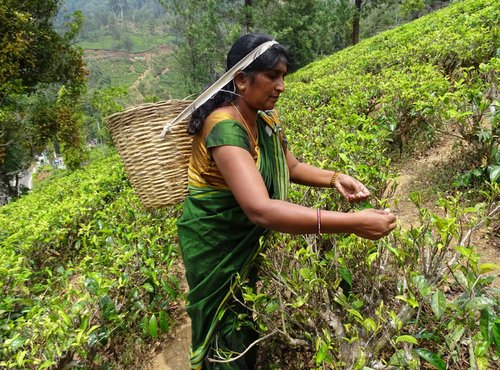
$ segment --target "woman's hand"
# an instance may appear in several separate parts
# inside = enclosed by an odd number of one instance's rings
[[[371,195],[369,191],[362,183],[350,176],[345,174],[339,173],[337,178],[335,182],[335,186],[337,189],[348,201],[353,202],[361,201],[367,199]]]
[[[389,234],[396,226],[396,217],[388,210],[367,209],[354,213],[357,222],[353,226],[353,230],[352,232],[358,236],[366,239],[375,240],[379,239]]]

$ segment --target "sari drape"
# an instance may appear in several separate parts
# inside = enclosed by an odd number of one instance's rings
[[[191,319],[192,327],[192,338],[190,364],[192,369],[201,369],[206,355],[214,345],[214,333],[223,330],[232,324],[233,317],[226,312],[229,302],[239,283],[238,276],[242,282],[244,279],[256,280],[254,264],[269,231],[250,222],[229,189],[217,189],[209,186],[199,187],[190,184],[188,196],[183,204],[183,214],[178,221],[178,232],[182,255],[186,269],[186,276],[190,290],[187,296],[189,303],[186,309]],[[285,200],[288,189],[289,175],[283,144],[283,135],[280,122],[275,112],[260,112],[257,119],[259,152],[256,165],[263,179],[271,198]],[[242,345],[235,343],[236,348]]]

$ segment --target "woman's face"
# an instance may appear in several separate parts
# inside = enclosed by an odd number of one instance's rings
[[[243,85],[240,86],[240,93],[248,106],[256,110],[272,110],[274,107],[281,93],[285,91],[284,78],[287,73],[287,67],[285,63],[279,62],[272,70],[260,72],[253,76],[254,77],[246,76],[243,80]]]

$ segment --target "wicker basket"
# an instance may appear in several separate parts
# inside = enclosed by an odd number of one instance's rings
[[[149,209],[155,209],[179,203],[187,194],[187,171],[191,150],[192,138],[186,133],[188,118],[178,124],[162,139],[160,135],[165,124],[174,118],[192,102],[185,100],[171,100],[158,103],[140,105],[112,115],[107,118],[107,125],[120,156],[123,160],[128,177],[142,204]]]

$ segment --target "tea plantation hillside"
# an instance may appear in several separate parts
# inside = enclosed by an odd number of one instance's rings
[[[351,174],[367,184],[374,196],[369,204],[348,205],[334,191],[292,187],[289,198],[301,204],[346,212],[359,207],[385,208],[392,196],[387,184],[396,174],[395,162],[406,161],[435,144],[438,137],[457,141],[455,167],[436,181],[435,203],[440,210],[426,210],[422,194],[411,195],[420,216],[409,229],[399,228],[391,236],[375,242],[346,235],[297,236],[275,234],[263,257],[262,281],[257,290],[244,288],[243,299],[253,309],[261,336],[270,335],[261,346],[260,362],[265,369],[387,369],[392,368],[483,369],[496,368],[500,349],[499,291],[491,286],[498,268],[493,261],[480,262],[470,235],[480,227],[499,228],[500,164],[499,138],[500,2],[492,0],[466,0],[393,30],[381,34],[310,65],[287,77],[287,89],[278,105],[292,152],[305,162]],[[139,368],[145,349],[172,329],[182,299],[175,222],[180,207],[149,212],[143,209],[128,182],[118,155],[114,154],[58,179],[45,181],[31,193],[0,209],[0,367],[19,369],[108,368]]]

